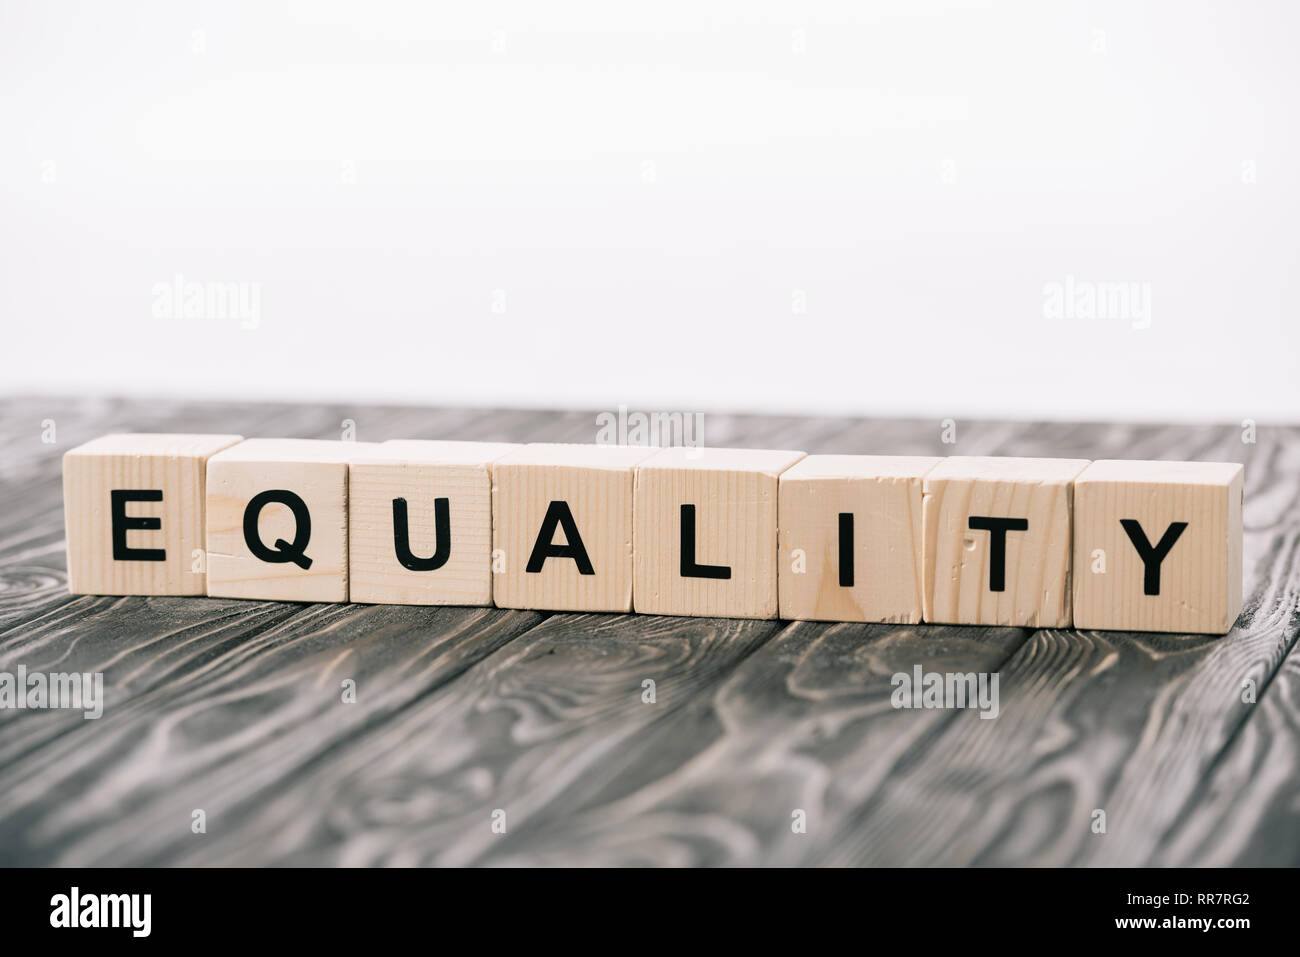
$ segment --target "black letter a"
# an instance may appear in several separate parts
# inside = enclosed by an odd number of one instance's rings
[[[567,502],[561,500],[550,502],[538,536],[526,567],[527,573],[540,573],[546,559],[552,557],[573,559],[581,575],[595,575],[594,570],[576,526],[573,516]],[[557,525],[563,527],[566,544],[558,545],[553,542]]]

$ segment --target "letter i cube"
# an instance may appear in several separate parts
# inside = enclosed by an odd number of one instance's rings
[[[778,520],[781,544],[778,559],[780,614],[784,619],[906,623],[922,621],[922,485],[925,474],[942,460],[936,457],[853,455],[810,455],[780,475]]]
[[[1075,481],[1074,582],[1074,624],[1076,628],[1209,634],[1226,634],[1242,609],[1243,530],[1242,525],[1244,469],[1234,463],[1124,461],[1105,460],[1092,463]]]
[[[68,451],[62,458],[69,589],[74,594],[130,595],[201,595],[205,593],[204,520],[206,463],[209,457],[242,441],[242,436],[144,433],[106,435]]]

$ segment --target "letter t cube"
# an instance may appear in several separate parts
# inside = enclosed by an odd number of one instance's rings
[[[1071,626],[1071,577],[1072,481],[1089,463],[1085,460],[953,456],[946,459],[925,475],[923,483],[923,512],[924,620],[935,623],[1051,628]]]

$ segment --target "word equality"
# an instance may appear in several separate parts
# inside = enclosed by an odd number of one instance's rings
[[[234,435],[114,434],[67,452],[63,472],[70,591],[80,594],[195,595],[268,600],[498,606],[504,608],[858,622],[931,623],[1223,634],[1229,631],[1241,609],[1243,468],[1235,463],[805,454],[797,451],[397,440],[383,443],[244,438]]]

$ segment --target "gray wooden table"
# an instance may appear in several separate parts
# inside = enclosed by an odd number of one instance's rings
[[[342,420],[355,420],[358,440],[410,437],[495,440],[594,441],[595,413],[28,399],[0,403],[0,670],[104,672],[106,707],[99,721],[68,711],[0,711],[0,865],[227,864],[709,864],[955,865],[970,864],[1300,864],[1300,649],[1296,648],[1300,558],[1300,428],[1260,426],[1252,444],[1237,427],[959,422],[955,446],[941,443],[939,422],[708,416],[705,437],[710,444],[898,454],[986,454],[1232,460],[1246,463],[1245,611],[1228,637],[915,626],[847,625],[388,606],[286,604],[207,599],[73,597],[66,590],[59,456],[70,447],[106,431],[196,431],[339,438]],[[999,673],[1000,716],[983,721],[975,711],[894,710],[889,677],[919,664],[929,671]],[[342,701],[345,680],[355,681],[356,703]]]

